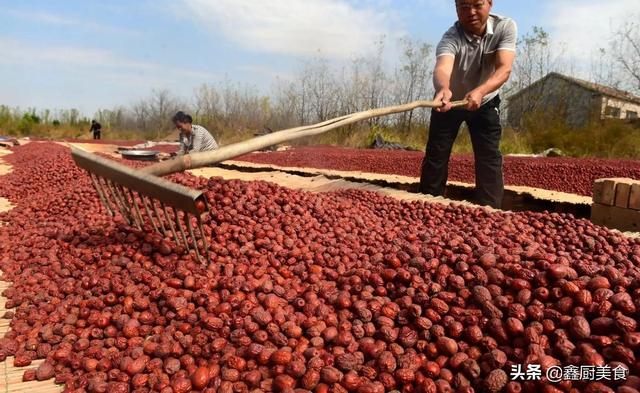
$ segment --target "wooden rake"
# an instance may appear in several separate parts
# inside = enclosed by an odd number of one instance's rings
[[[140,229],[149,228],[162,235],[172,238],[176,245],[184,247],[186,251],[193,250],[199,259],[203,256],[208,260],[209,247],[200,216],[207,211],[207,202],[202,192],[169,181],[160,177],[169,174],[210,165],[285,142],[316,135],[361,121],[373,118],[410,111],[419,108],[435,108],[443,106],[442,102],[421,100],[402,105],[373,109],[343,116],[312,125],[286,129],[222,147],[217,150],[187,154],[137,170],[72,146],[72,157],[78,166],[87,170],[101,202],[112,217],[119,213],[127,223]],[[453,108],[465,106],[467,101],[457,101],[452,103]]]

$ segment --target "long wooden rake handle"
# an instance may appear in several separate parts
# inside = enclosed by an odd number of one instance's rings
[[[184,155],[140,169],[141,173],[161,176],[194,168],[202,167],[226,160],[281,143],[305,137],[314,136],[341,127],[372,118],[410,111],[415,109],[428,107],[437,108],[443,105],[441,101],[418,100],[407,104],[368,110],[336,118],[312,125],[293,128],[279,131],[222,147],[216,150],[204,152],[198,152]],[[461,107],[466,105],[467,101],[452,102],[452,107]]]

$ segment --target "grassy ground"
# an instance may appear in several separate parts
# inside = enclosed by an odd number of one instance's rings
[[[72,126],[66,125],[55,126],[50,124],[33,124],[26,130],[17,129],[6,125],[0,127],[0,135],[4,135],[20,137],[26,137],[50,139],[54,140],[82,138],[90,139],[93,135],[89,132],[90,124],[81,124]],[[135,130],[118,130],[103,128],[102,133],[103,138],[115,140],[139,140],[148,139],[145,134]]]
[[[534,136],[531,132],[526,134],[527,144],[535,151],[540,151],[550,147],[557,147],[572,156],[581,157],[595,156],[599,157],[640,159],[640,123],[632,124],[621,121],[609,121],[580,130],[574,130],[562,125],[540,129]]]
[[[299,143],[306,145],[320,144],[364,148],[371,146],[377,134],[381,135],[385,141],[400,143],[413,149],[423,151],[427,142],[427,125],[413,128],[410,132],[400,132],[394,129],[382,128],[368,129],[370,128],[362,128],[347,130],[337,130]],[[516,133],[511,127],[504,130],[501,146],[502,152],[506,154],[516,153],[521,154],[529,154],[537,151],[537,146],[532,146],[530,141],[531,137],[522,133]],[[466,128],[463,125],[453,147],[453,153],[470,153],[474,151],[471,145],[471,139]]]
[[[558,148],[569,156],[582,157],[587,156],[609,158],[640,158],[640,128],[631,124],[622,122],[608,122],[580,130],[576,130],[560,125],[530,127],[528,131],[522,131],[518,132],[508,126],[504,129],[501,144],[501,149],[504,154],[528,154],[539,153],[549,148]],[[421,151],[425,148],[427,137],[426,126],[417,126],[409,132],[401,132],[397,130],[381,128],[371,129],[367,128],[347,129],[335,131],[299,142],[299,144],[306,145],[322,144],[364,148],[371,146],[376,134],[380,134],[386,141],[399,143]],[[453,148],[453,153],[472,153],[471,141],[467,129],[463,125]]]

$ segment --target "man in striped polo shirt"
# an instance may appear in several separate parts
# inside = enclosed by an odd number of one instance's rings
[[[498,208],[501,206],[503,194],[502,156],[499,147],[502,132],[499,109],[500,101],[498,91],[508,80],[515,57],[517,37],[517,27],[512,19],[490,13],[494,0],[455,0],[458,20],[444,35],[436,50],[436,63],[433,79],[436,94],[434,100],[443,102],[443,106],[432,111],[425,158],[423,162],[420,189],[422,193],[439,196],[444,194],[448,173],[448,164],[452,148],[462,122],[466,123],[469,129],[475,158],[476,202]],[[465,108],[451,109],[451,101],[464,100],[469,101]]]
[[[180,148],[177,154],[179,155],[188,154],[194,152],[200,152],[214,150],[218,148],[218,144],[207,129],[199,125],[192,124],[193,121],[191,116],[181,111],[176,113],[172,119],[173,123],[180,132],[179,140],[180,144]]]

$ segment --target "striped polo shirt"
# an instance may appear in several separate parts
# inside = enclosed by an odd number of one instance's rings
[[[209,131],[204,127],[197,125],[192,125],[192,132],[188,135],[181,132],[179,137],[180,147],[178,154],[185,154],[193,152],[198,152],[214,150],[219,147],[217,143]]]
[[[473,35],[465,31],[460,23],[456,22],[444,35],[436,48],[436,56],[451,56],[455,58],[453,71],[450,82],[450,88],[453,94],[452,100],[461,100],[470,92],[486,81],[495,71],[496,52],[504,50],[509,51],[515,51],[517,42],[517,27],[515,21],[507,17],[494,14],[490,14],[487,24],[486,33],[483,37]],[[489,94],[483,98],[482,105],[498,95],[499,90]]]

